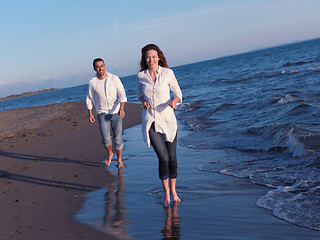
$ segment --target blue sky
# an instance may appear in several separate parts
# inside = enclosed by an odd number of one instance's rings
[[[139,69],[140,51],[143,46],[149,43],[155,43],[163,50],[171,67],[235,54],[273,46],[316,38],[320,37],[320,0],[181,0],[145,1],[139,0],[95,1],[57,0],[53,1],[29,0],[0,0],[0,29],[1,33],[0,44],[0,97],[27,91],[34,91],[54,87],[66,87],[88,83],[90,76],[94,74],[92,67],[92,60],[97,57],[105,58],[107,70],[121,77],[136,74]]]

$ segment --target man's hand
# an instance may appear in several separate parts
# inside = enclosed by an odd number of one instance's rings
[[[119,112],[119,116],[120,118],[124,118],[125,116],[125,111],[120,109]]]
[[[89,120],[92,124],[93,123],[95,122],[95,119],[92,113],[92,110],[90,109],[88,110]]]
[[[91,115],[93,114],[89,115],[89,121],[92,123],[96,122],[95,121],[95,119],[93,115]]]

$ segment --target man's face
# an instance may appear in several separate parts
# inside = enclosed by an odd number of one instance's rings
[[[96,71],[98,76],[103,76],[105,72],[105,66],[103,61],[97,61],[95,64],[94,70]]]

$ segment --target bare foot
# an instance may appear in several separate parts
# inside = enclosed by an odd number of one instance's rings
[[[178,203],[182,201],[181,200],[177,195],[177,193],[173,193],[172,196],[173,194],[173,199],[174,203]]]
[[[170,204],[170,193],[166,193],[165,196],[164,201],[163,199],[163,204],[164,206]]]
[[[108,157],[105,161],[105,164],[108,166],[110,166],[113,155],[113,153],[110,153]]]
[[[119,163],[118,161],[118,166],[119,170],[121,168],[123,168],[127,166],[125,165],[121,162]]]
[[[165,206],[170,204],[170,199],[168,200],[169,199],[164,199],[163,204]]]

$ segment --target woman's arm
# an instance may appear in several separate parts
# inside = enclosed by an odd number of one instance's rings
[[[151,106],[150,103],[145,100],[143,96],[139,97],[139,99],[143,105],[144,109],[148,110]]]
[[[180,102],[181,101],[180,97],[179,97],[176,95],[175,95],[173,100],[170,102],[169,106],[173,108],[174,110],[176,108],[176,104]]]

